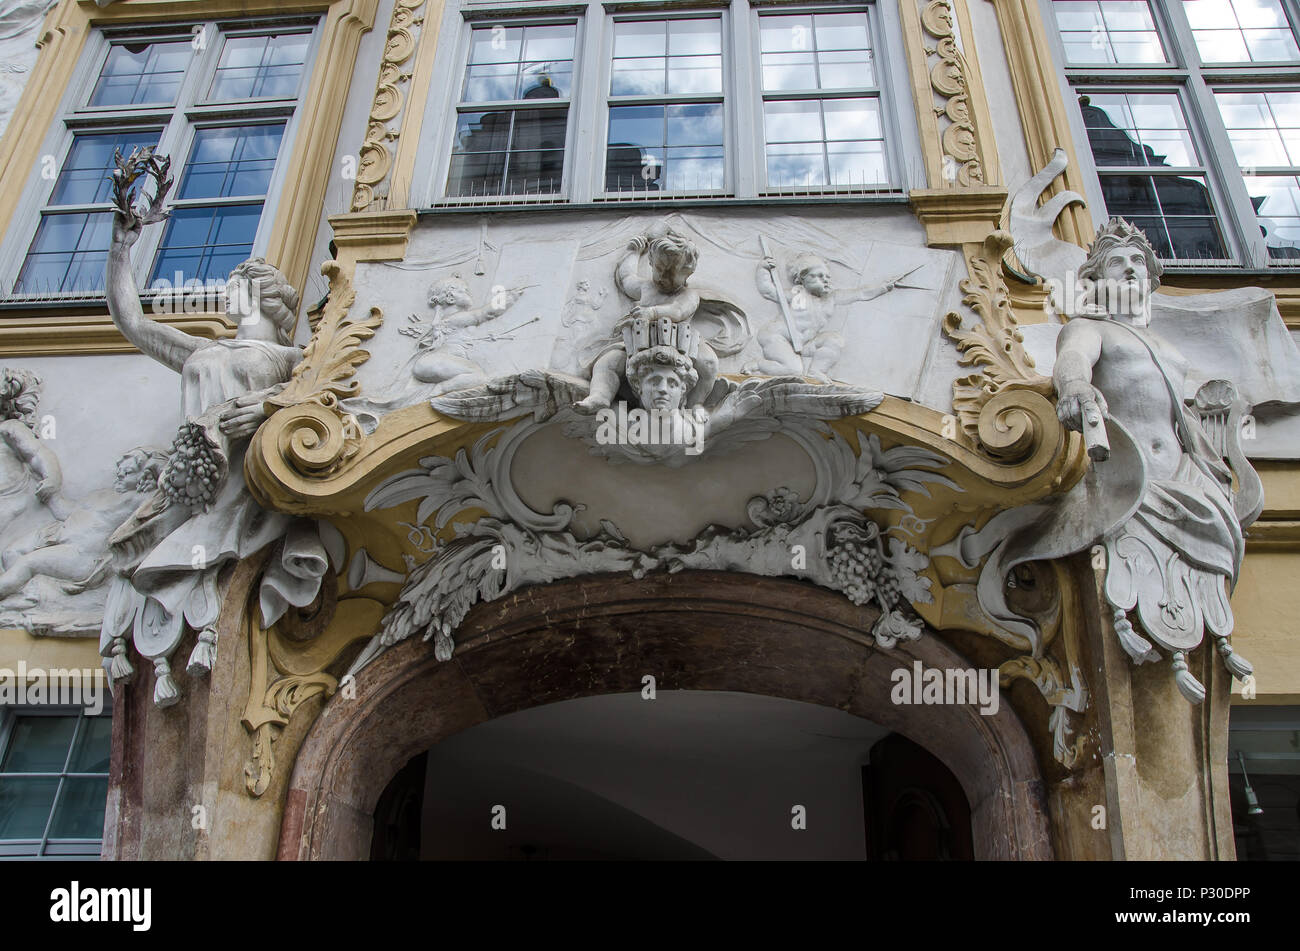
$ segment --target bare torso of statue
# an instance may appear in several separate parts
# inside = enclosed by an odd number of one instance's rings
[[[1098,354],[1092,369],[1092,383],[1105,398],[1110,416],[1125,427],[1134,438],[1147,466],[1150,479],[1169,479],[1176,473],[1183,452],[1174,423],[1175,407],[1171,401],[1170,386],[1181,396],[1189,364],[1176,351],[1158,341],[1144,329],[1135,328],[1136,333],[1144,334],[1171,377],[1169,383],[1148,349],[1131,331],[1108,320],[1076,319],[1064,328],[1058,346],[1063,350]]]

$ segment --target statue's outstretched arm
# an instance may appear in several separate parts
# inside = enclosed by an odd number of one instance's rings
[[[1082,431],[1084,409],[1088,403],[1095,403],[1104,417],[1108,412],[1104,397],[1092,384],[1093,367],[1100,358],[1102,346],[1101,336],[1096,327],[1086,319],[1075,319],[1062,330],[1057,342],[1057,355],[1053,372],[1053,381],[1058,397],[1058,416],[1067,427],[1078,431]]]
[[[186,359],[200,346],[201,342],[178,329],[145,318],[132,266],[130,249],[137,241],[145,224],[163,220],[166,216],[160,208],[171,180],[166,179],[167,165],[154,158],[151,150],[137,150],[126,160],[117,155],[118,167],[113,174],[115,207],[112,239],[107,259],[105,281],[108,308],[113,321],[125,338],[142,352],[180,373]],[[133,207],[134,194],[130,185],[146,172],[155,178],[157,191],[151,207],[142,214]]]

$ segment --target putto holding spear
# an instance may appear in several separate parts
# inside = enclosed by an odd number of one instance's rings
[[[777,264],[765,237],[760,236],[763,259],[756,273],[760,294],[779,305],[783,320],[771,322],[759,331],[757,336],[764,358],[743,368],[745,373],[775,375],[800,375],[823,383],[830,382],[830,372],[839,359],[845,342],[842,335],[828,328],[838,305],[872,300],[902,285],[904,279],[919,269],[920,265],[880,285],[842,290],[833,288],[828,263],[819,256],[807,253],[798,254],[789,265],[790,285],[788,292],[783,288]]]

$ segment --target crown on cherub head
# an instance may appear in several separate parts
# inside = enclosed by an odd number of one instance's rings
[[[697,355],[701,337],[687,322],[676,323],[666,316],[657,319],[633,318],[623,325],[624,347],[629,358],[641,351],[658,347],[668,347],[676,350],[689,360],[693,360]]]

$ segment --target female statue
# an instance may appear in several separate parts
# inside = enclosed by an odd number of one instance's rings
[[[206,673],[215,658],[215,624],[219,611],[218,574],[225,563],[251,555],[286,533],[290,517],[260,509],[243,480],[243,457],[250,436],[265,417],[264,402],[286,385],[303,352],[291,342],[300,298],[279,270],[256,257],[235,267],[226,286],[226,313],[239,324],[234,339],[203,340],[144,316],[129,254],[145,225],[165,219],[162,204],[172,181],[167,176],[169,161],[144,148],[121,160],[113,175],[116,211],[106,269],[106,289],[109,312],[123,335],[142,352],[180,374],[183,421],[156,490],[112,536],[111,541],[117,574],[108,593],[100,652],[111,659],[110,678],[127,680],[134,672],[125,656],[125,635],[131,630],[137,650],[156,664],[155,703],[166,706],[179,697],[167,660],[184,634],[184,621],[201,633],[188,667],[191,674]],[[133,183],[146,173],[157,183],[154,199],[146,211],[136,210]]]

